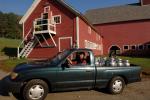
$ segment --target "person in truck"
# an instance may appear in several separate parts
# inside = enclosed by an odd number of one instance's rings
[[[80,51],[79,56],[77,59],[77,64],[81,64],[86,65],[87,64],[86,59],[85,52],[81,52]]]
[[[72,65],[77,65],[81,64],[82,65],[86,65],[87,63],[87,55],[86,57],[85,52],[76,52],[76,53],[72,55],[72,57],[70,56],[67,58],[69,64]],[[71,59],[73,60],[70,59],[75,56],[73,55],[76,55],[75,59]]]

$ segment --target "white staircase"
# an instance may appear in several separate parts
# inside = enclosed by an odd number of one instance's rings
[[[27,41],[28,36],[31,34],[32,30],[32,28],[31,28],[28,33],[24,38],[20,45],[18,47],[17,54],[18,59],[19,58],[23,57],[21,58],[26,57],[30,54],[37,42],[34,38],[34,40],[30,40],[26,45],[24,45],[25,41]],[[23,47],[23,48],[21,51],[20,48],[21,48]]]
[[[18,56],[19,56],[20,59],[20,57],[24,58],[25,57],[26,58],[31,52],[37,43],[37,41],[35,40],[31,40],[33,41],[29,41],[24,47],[21,51]]]
[[[18,57],[19,58],[27,58],[28,56],[32,51],[36,45],[38,43],[42,48],[45,47],[56,47],[57,45],[53,37],[55,34],[56,36],[56,23],[54,23],[54,20],[52,16],[52,12],[51,10],[50,14],[47,14],[47,12],[42,14],[41,18],[39,18],[35,19],[33,23],[33,27],[29,30],[28,34],[24,37],[22,42],[21,43],[18,47],[18,53],[17,51]],[[48,39],[49,38],[51,39],[54,46],[51,46],[50,43],[52,42],[48,43],[50,41],[47,41],[47,34],[49,35]],[[42,42],[46,43],[46,46],[41,43]],[[44,16],[47,16],[47,18],[44,18]],[[28,38],[32,39],[28,41]],[[27,43],[25,46],[24,43],[27,42]],[[23,47],[22,51],[20,48],[22,48]],[[46,34],[46,36],[43,35]],[[47,15],[45,15],[46,13]],[[42,37],[42,41],[41,39]]]

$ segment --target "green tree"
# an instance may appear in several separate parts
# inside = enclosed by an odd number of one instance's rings
[[[23,26],[19,25],[19,21],[21,18],[22,17],[13,13],[4,13],[0,12],[0,37],[10,38],[14,39],[18,39],[21,38],[22,34],[21,35],[22,31],[22,27]]]

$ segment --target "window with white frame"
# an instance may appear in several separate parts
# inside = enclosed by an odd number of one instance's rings
[[[144,49],[144,45],[139,45],[138,48],[139,50],[143,50]]]
[[[61,24],[61,15],[55,15],[54,17],[53,15],[53,20],[55,24]]]
[[[43,13],[42,16],[43,19],[48,19],[48,13]]]
[[[131,48],[132,50],[136,50],[136,45],[132,45]]]
[[[48,13],[50,10],[50,6],[46,6],[45,8],[44,6],[44,13]]]
[[[125,50],[129,50],[129,45],[124,45],[123,48]]]
[[[91,34],[91,28],[92,27],[88,26],[88,33]]]
[[[147,49],[150,49],[150,44],[147,44]]]

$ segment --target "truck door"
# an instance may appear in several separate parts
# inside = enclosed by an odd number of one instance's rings
[[[68,57],[67,58],[57,73],[57,88],[60,89],[73,89],[88,88],[92,88],[93,84],[94,86],[95,80],[95,68],[90,62],[91,56],[90,58],[90,53],[88,52],[87,51],[85,55],[84,54],[84,59],[85,61],[81,63],[78,62],[81,62],[76,60],[80,59],[77,57],[80,56],[79,53],[79,52],[75,52],[73,53]],[[72,62],[72,64],[69,64],[71,63],[67,60],[71,60]],[[81,54],[81,52],[85,52],[86,51],[80,51]]]

